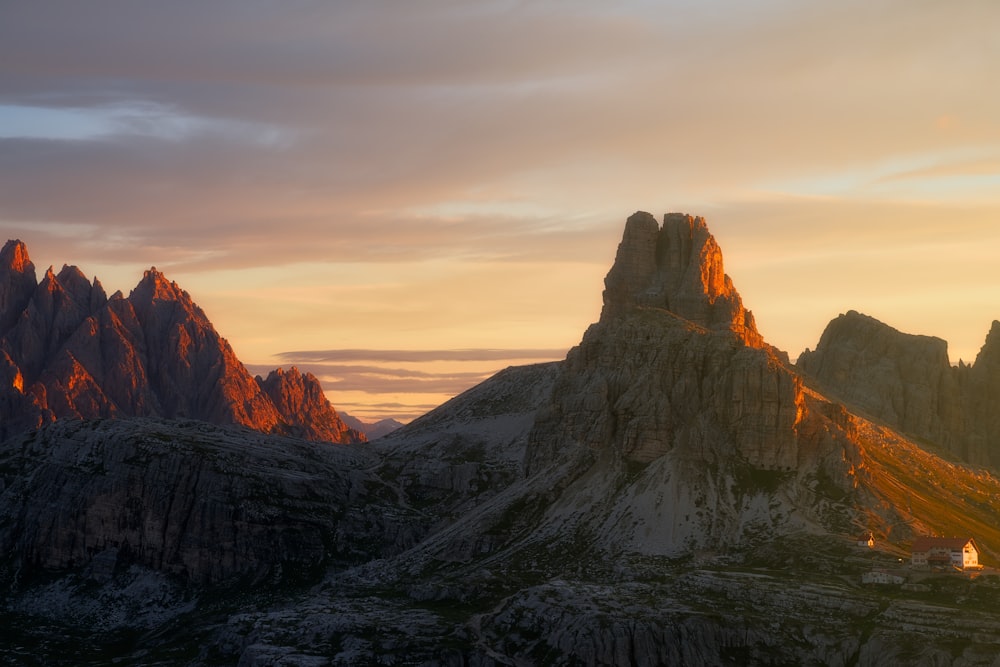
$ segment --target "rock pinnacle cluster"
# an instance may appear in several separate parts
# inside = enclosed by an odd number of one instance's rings
[[[126,298],[120,291],[108,296],[98,279],[91,281],[75,266],[64,266],[57,274],[50,267],[39,282],[24,243],[12,239],[0,250],[0,416],[0,437],[31,430],[60,418],[86,419],[140,417],[191,418],[218,424],[243,425],[264,432],[295,434],[307,439],[340,443],[361,441],[364,436],[346,427],[322,393],[316,378],[293,369],[262,381],[252,377],[189,294],[152,267]]]

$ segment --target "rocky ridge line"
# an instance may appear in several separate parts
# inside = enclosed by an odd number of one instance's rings
[[[9,240],[0,253],[0,331],[0,438],[34,429],[60,418],[83,419],[137,417],[192,418],[218,424],[241,424],[263,432],[294,433],[309,440],[357,443],[365,438],[345,425],[321,392],[318,381],[291,368],[269,383],[255,381],[189,294],[152,267],[126,298],[118,291],[109,298],[98,280],[89,281],[76,266],[64,266],[57,275],[50,267],[38,283],[24,243]]]
[[[1000,322],[995,320],[974,363],[950,366],[946,341],[935,337],[906,334],[868,315],[850,311],[832,320],[824,331],[815,350],[805,350],[797,359],[797,367],[822,390],[860,411],[882,421],[908,435],[935,443],[970,463],[1000,467],[1000,389]]]

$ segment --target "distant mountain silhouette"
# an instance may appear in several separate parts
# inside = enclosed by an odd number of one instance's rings
[[[342,411],[341,410],[340,415],[344,422],[350,427],[360,432],[364,433],[369,440],[373,440],[388,434],[404,426],[404,424],[393,418],[386,418],[378,420],[374,422],[367,422]]]

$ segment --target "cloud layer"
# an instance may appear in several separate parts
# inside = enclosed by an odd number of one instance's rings
[[[309,0],[136,3],[124,0],[55,1],[7,6],[0,27],[0,233],[25,240],[40,263],[76,263],[114,290],[134,283],[145,267],[158,265],[195,296],[241,355],[255,363],[286,362],[280,350],[372,347],[434,349],[568,348],[599,312],[602,283],[626,216],[637,209],[705,214],[726,253],[728,268],[768,338],[794,355],[817,339],[825,321],[848,308],[864,309],[900,328],[949,338],[953,357],[971,358],[1000,307],[1000,279],[978,267],[994,265],[1000,246],[995,224],[1000,208],[1000,39],[1000,5],[990,0],[861,2],[665,2],[473,1],[322,3]],[[330,376],[331,396],[388,386],[342,358]],[[399,388],[431,378],[395,376]]]

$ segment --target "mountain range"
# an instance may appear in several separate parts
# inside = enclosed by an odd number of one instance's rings
[[[605,285],[601,315],[562,362],[508,368],[409,424],[372,442],[330,447],[339,428],[318,405],[318,382],[292,371],[251,380],[187,295],[153,269],[128,298],[111,296],[70,267],[36,284],[22,243],[7,243],[0,268],[0,327],[6,372],[2,405],[6,438],[0,448],[0,546],[9,557],[0,569],[7,658],[27,664],[162,664],[321,665],[390,664],[450,665],[993,665],[1000,655],[1000,578],[990,569],[1000,563],[1000,421],[1000,323],[995,322],[975,363],[950,366],[944,340],[905,334],[853,310],[837,318],[796,364],[766,341],[724,269],[721,250],[701,217],[636,213],[629,218]],[[974,576],[917,571],[905,566],[913,540],[923,535],[972,536],[988,569]],[[861,583],[873,571],[907,583],[883,588]]]
[[[108,296],[98,279],[90,281],[76,266],[64,266],[57,275],[50,266],[39,283],[25,244],[12,239],[0,251],[0,427],[0,438],[36,428],[60,418],[86,419],[140,417],[189,418],[219,424],[241,424],[260,431],[295,435],[311,440],[345,443],[362,442],[364,436],[344,423],[324,395],[317,379],[296,369],[272,371],[266,378],[252,377],[189,294],[153,267],[126,298],[120,291]]]

